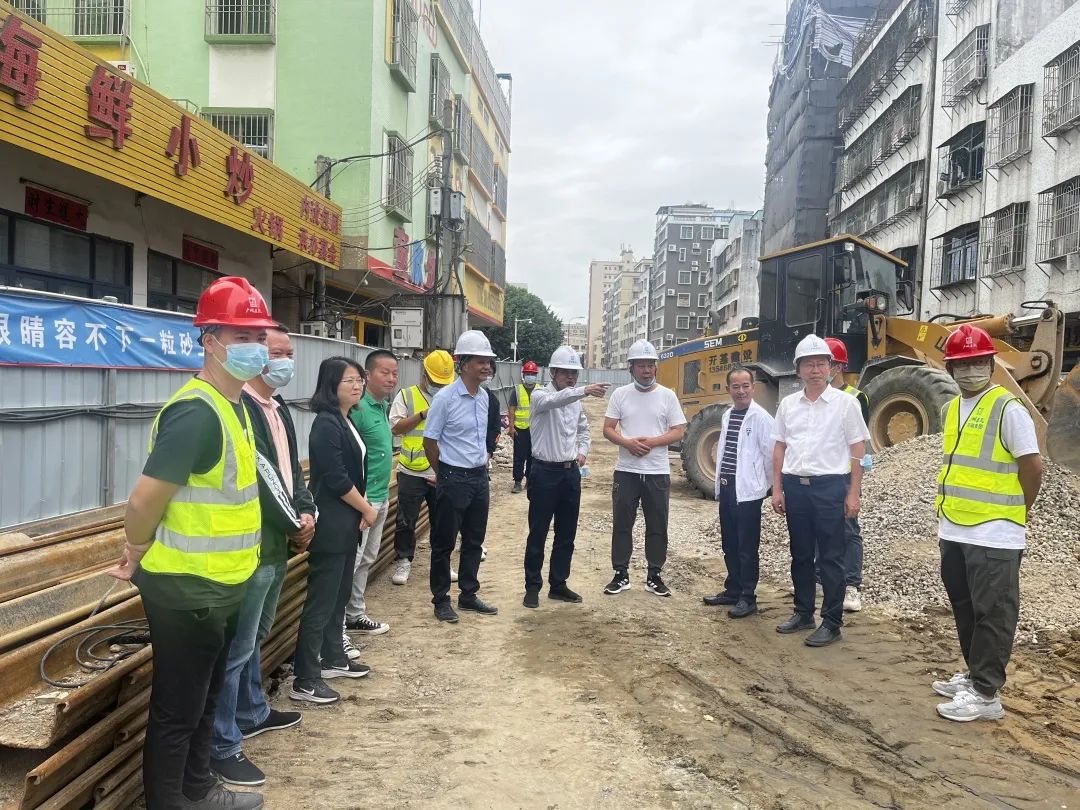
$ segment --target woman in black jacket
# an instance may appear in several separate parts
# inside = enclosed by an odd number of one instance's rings
[[[320,704],[336,702],[340,695],[325,684],[324,679],[340,677],[358,678],[369,674],[370,668],[347,658],[343,648],[344,613],[349,598],[360,533],[377,519],[377,512],[364,497],[366,489],[365,462],[366,448],[347,415],[362,397],[365,389],[365,372],[356,362],[344,357],[330,357],[321,363],[311,407],[316,414],[309,436],[310,488],[320,514],[309,550],[307,595],[301,620],[294,662],[295,678],[289,695],[292,699]]]

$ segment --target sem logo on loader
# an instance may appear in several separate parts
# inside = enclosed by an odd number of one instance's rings
[[[746,332],[693,340],[663,352],[659,354],[660,361],[683,355],[705,350],[713,349],[725,346],[730,346],[736,343],[744,343],[749,339]]]

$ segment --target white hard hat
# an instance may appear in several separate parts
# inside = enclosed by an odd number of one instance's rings
[[[582,370],[582,366],[580,358],[577,352],[570,345],[564,345],[557,348],[552,354],[547,367],[554,369],[555,368],[570,370]]]
[[[456,344],[454,353],[457,357],[466,356],[497,357],[492,350],[490,342],[484,334],[477,330],[468,330],[460,335]]]
[[[655,347],[648,340],[638,340],[631,345],[628,351],[627,358],[628,361],[639,360],[658,360],[659,358]]]
[[[814,356],[822,356],[832,360],[832,353],[830,348],[824,339],[814,334],[810,334],[805,337],[797,344],[795,352],[794,360],[796,367],[802,358]]]

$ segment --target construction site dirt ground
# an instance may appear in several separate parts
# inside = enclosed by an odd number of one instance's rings
[[[494,474],[481,595],[501,609],[495,618],[464,614],[456,627],[435,622],[429,601],[427,544],[420,546],[409,584],[398,588],[382,573],[369,588],[369,610],[393,627],[388,634],[365,640],[363,659],[374,671],[363,681],[332,681],[345,700],[330,707],[307,707],[300,727],[249,740],[244,751],[268,773],[264,793],[269,808],[522,808],[711,807],[1080,808],[1080,639],[1016,650],[1004,694],[1005,721],[959,724],[937,718],[930,681],[961,666],[948,615],[900,621],[873,607],[848,617],[843,643],[815,651],[802,645],[802,636],[780,636],[773,627],[791,612],[786,582],[762,583],[760,615],[736,622],[700,599],[716,591],[724,569],[717,537],[713,554],[703,554],[686,529],[716,509],[688,486],[673,455],[670,552],[665,574],[674,596],[665,600],[646,592],[639,534],[630,591],[614,597],[601,594],[610,574],[610,480],[617,451],[601,437],[602,402],[589,403],[594,435],[571,582],[585,600],[578,606],[542,599],[539,610],[524,609],[522,560],[527,524],[527,496],[510,494],[511,476],[504,466]],[[297,708],[279,691],[274,706]]]

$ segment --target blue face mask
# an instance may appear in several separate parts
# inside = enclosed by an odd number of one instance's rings
[[[536,384],[538,380],[538,375],[523,375],[523,382],[526,384]]]
[[[268,371],[262,374],[262,378],[265,383],[272,388],[277,389],[286,386],[293,379],[295,370],[294,361],[292,358],[277,358],[268,360],[267,365]]]
[[[265,345],[258,343],[240,343],[226,345],[226,358],[223,362],[218,360],[226,372],[238,380],[246,382],[260,375],[269,362],[268,351]]]

